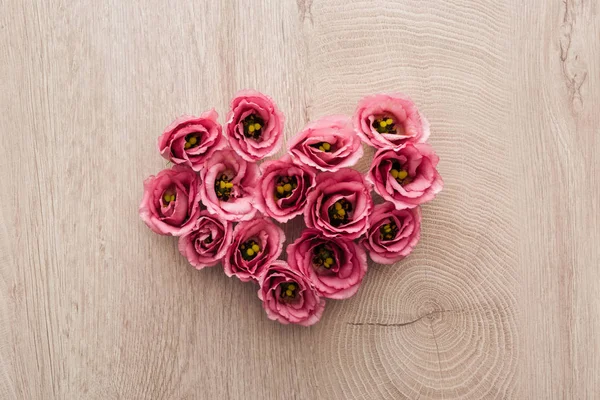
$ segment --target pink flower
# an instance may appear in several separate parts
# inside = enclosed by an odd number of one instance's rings
[[[182,255],[187,258],[191,265],[198,269],[213,266],[223,258],[231,243],[232,237],[232,224],[224,220],[218,218],[204,210],[200,214],[192,231],[185,235],[179,237],[179,250]]]
[[[197,171],[201,169],[205,160],[209,157],[217,150],[224,148],[226,145],[226,141],[222,134],[222,130],[221,126],[217,121],[218,113],[213,109],[203,113],[199,117],[187,116],[182,116],[178,118],[168,126],[158,140],[158,147],[161,155],[175,164],[181,164],[186,165]]]
[[[357,291],[361,282],[367,271],[367,261],[365,251],[352,241],[341,238],[329,238],[322,236],[319,231],[307,228],[295,242],[287,247],[288,261],[291,268],[297,270],[306,276],[322,296],[334,299],[345,299],[354,295]]]
[[[439,158],[429,145],[422,143],[416,144],[408,143],[396,151],[383,149],[379,150],[374,157],[366,179],[374,185],[374,190],[385,199],[393,203],[397,209],[413,208],[434,198],[443,188],[443,181],[436,168]]]
[[[258,294],[269,319],[278,321],[283,324],[291,323],[306,326],[312,325],[319,321],[324,310],[325,300],[320,297],[305,276],[291,268],[283,261],[275,261],[269,267],[259,281],[260,287]]]
[[[300,163],[317,168],[322,171],[337,171],[341,168],[352,166],[362,157],[363,151],[360,139],[354,132],[350,119],[345,116],[328,116],[307,124],[304,128],[291,142],[289,153]]]
[[[370,189],[359,172],[346,168],[334,173],[330,172],[322,173],[317,176],[317,187],[307,196],[307,204],[304,216],[305,224],[310,228],[315,228],[328,237],[343,237],[350,240],[357,238],[368,230],[368,216],[374,206],[370,194]]]
[[[378,94],[363,98],[359,103],[354,115],[354,124],[357,133],[364,142],[378,148],[391,148],[396,149],[408,142],[416,142],[421,143],[426,141],[430,134],[430,127],[428,121],[418,110],[416,106],[410,98],[402,94]]]
[[[256,161],[276,153],[281,146],[283,135],[284,117],[271,98],[259,92],[252,90],[243,90],[238,92],[231,102],[231,109],[227,117],[226,133],[231,146],[245,161]]]
[[[268,265],[276,259],[281,254],[285,237],[283,230],[277,226],[267,218],[260,218],[253,220],[240,223],[235,227],[233,234],[233,241],[226,254],[223,263],[225,274],[230,277],[234,275],[244,282],[252,280],[257,281]]]
[[[393,264],[410,254],[420,239],[421,215],[420,206],[410,209],[396,210],[392,203],[387,202],[376,206],[370,217],[370,229],[360,243],[364,245],[373,261],[382,264]]]
[[[221,150],[216,152],[205,162],[205,166],[201,171],[202,183],[200,191],[202,202],[207,208],[209,212],[229,221],[242,221],[252,219],[256,212],[254,205],[254,197],[255,187],[260,173],[257,165],[253,163],[248,163],[242,159],[233,150]]]
[[[165,235],[180,236],[185,234],[192,230],[195,222],[200,212],[199,204],[200,198],[199,191],[200,181],[196,173],[188,167],[180,166],[175,166],[170,169],[163,170],[155,176],[151,176],[144,181],[144,195],[139,208],[140,217],[150,229],[159,234]]]
[[[306,197],[308,192],[315,186],[316,178],[315,172],[311,168],[301,165],[294,164],[289,157],[285,157],[280,160],[265,162],[262,166],[263,173],[257,186],[256,204],[260,211],[268,215],[283,224],[303,212],[306,204]]]

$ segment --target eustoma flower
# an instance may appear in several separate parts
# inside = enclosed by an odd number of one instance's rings
[[[317,185],[313,191],[309,193],[304,218],[307,227],[316,229],[328,237],[342,237],[353,240],[365,233],[368,228],[368,216],[372,210],[373,204],[370,194],[370,189],[359,172],[351,169],[343,169],[334,173],[328,172],[317,175]]]
[[[361,242],[367,250],[371,259],[375,262],[382,264],[392,264],[402,259],[410,254],[420,239],[421,217],[421,211],[419,206],[411,209],[396,210],[393,204],[388,202],[376,206],[370,217],[370,226],[369,230]]]
[[[155,176],[151,176],[144,181],[144,195],[139,208],[140,217],[150,229],[159,234],[165,235],[180,236],[192,230],[195,222],[200,212],[199,203],[200,198],[199,191],[200,180],[195,172],[188,167],[180,166],[174,166],[173,168],[162,171]]]
[[[299,271],[307,277],[322,296],[334,299],[347,299],[356,293],[367,270],[367,261],[365,251],[352,241],[341,238],[328,238],[321,235],[319,231],[307,228],[295,242],[287,247],[288,261],[291,268]]]
[[[318,294],[306,277],[300,273],[292,269],[284,261],[276,261],[271,264],[259,281],[260,288],[258,294],[269,319],[278,321],[283,324],[291,323],[308,326],[318,322],[324,310],[325,302]]]
[[[243,221],[252,219],[256,212],[254,205],[254,195],[256,183],[260,173],[257,164],[249,163],[239,157],[233,150],[222,150],[217,152],[205,162],[205,166],[201,171],[202,183],[200,192],[202,201],[207,208],[209,212],[229,221]]]
[[[276,259],[281,253],[285,239],[285,235],[282,229],[278,227],[267,218],[260,218],[253,220],[240,223],[235,227],[233,234],[233,241],[227,252],[223,261],[224,270],[227,276],[236,276],[241,280],[245,282],[253,280],[257,281],[268,265]]]
[[[307,124],[304,128],[291,142],[289,152],[298,162],[323,171],[336,171],[341,168],[353,166],[364,155],[360,139],[355,133],[350,118],[343,116],[328,116]]]
[[[410,98],[401,94],[379,94],[363,98],[359,103],[354,115],[354,125],[358,134],[363,141],[377,148],[391,148],[396,149],[408,142],[425,142],[430,134],[430,127],[428,121],[418,110],[416,106]]]
[[[232,237],[232,224],[209,213],[206,209],[200,213],[193,230],[187,234],[179,238],[179,250],[181,254],[187,258],[191,265],[198,269],[213,266],[219,262],[224,256],[229,247]]]
[[[443,181],[436,168],[439,158],[428,144],[421,143],[417,144],[408,143],[397,150],[379,150],[375,155],[366,179],[374,185],[374,190],[385,199],[394,204],[396,209],[413,208],[434,198],[443,188]]]
[[[256,196],[257,206],[261,211],[279,222],[284,223],[303,212],[306,204],[306,198],[307,194],[315,185],[315,173],[311,168],[301,165],[294,164],[289,157],[284,157],[283,159],[264,163],[262,166],[263,173],[257,186],[257,192]]]
[[[244,90],[237,93],[231,102],[231,109],[227,117],[226,133],[231,146],[245,161],[256,161],[273,154],[279,150],[283,136],[284,117],[271,98],[259,92],[252,90]]]
[[[158,140],[158,146],[160,154],[166,159],[176,164],[181,164],[188,165],[197,172],[201,169],[205,160],[209,157],[217,150],[224,148],[226,145],[226,141],[223,135],[221,126],[217,121],[218,113],[214,109],[205,112],[198,117],[188,116],[183,116],[178,118],[168,126]]]
[[[215,109],[202,113],[199,117],[181,116],[165,129],[158,142],[160,154],[176,165],[144,181],[144,195],[139,211],[142,220],[158,234],[179,236],[179,251],[197,270],[213,266],[221,261],[225,275],[260,285],[258,295],[269,318],[284,324],[312,325],[322,317],[326,299],[346,299],[356,294],[368,270],[367,258],[378,264],[393,264],[410,254],[420,240],[421,204],[433,199],[443,189],[443,182],[436,168],[439,160],[432,148],[426,142],[430,134],[430,125],[409,97],[401,94],[379,94],[362,98],[353,117],[330,115],[308,123],[290,143],[287,154],[278,160],[265,162],[259,167],[257,163],[279,151],[283,139],[284,117],[270,97],[253,90],[241,90],[232,100],[225,125],[220,127]],[[281,256],[286,234],[274,221],[283,224],[302,214],[306,225],[299,238],[287,246],[287,261],[276,260]],[[362,157],[364,143],[377,148],[366,176],[351,168]],[[370,193],[373,189],[387,201],[375,207]]]

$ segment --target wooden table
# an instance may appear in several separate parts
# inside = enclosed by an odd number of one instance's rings
[[[110,0],[4,0],[0,5],[0,108],[2,205],[0,219],[0,399],[448,399],[452,398],[589,399],[600,397],[600,253],[600,3],[596,0],[469,1],[465,0],[130,1]],[[225,276],[220,267],[196,272],[178,253],[175,239],[153,235],[137,217],[143,178],[166,167],[156,150],[157,137],[171,120],[183,113],[198,114],[214,105],[224,121],[230,97],[240,88],[255,88],[273,96],[285,114],[287,141],[309,120],[332,113],[351,114],[362,95],[384,91],[401,91],[411,95],[432,124],[431,142],[441,157],[439,169],[446,183],[441,196],[424,207],[423,237],[412,256],[392,267],[372,266],[358,294],[348,301],[329,301],[322,322],[311,328],[283,326],[266,319],[253,286]]]

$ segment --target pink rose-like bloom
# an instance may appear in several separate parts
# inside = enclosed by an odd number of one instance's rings
[[[256,161],[273,154],[278,151],[281,145],[283,136],[284,117],[270,97],[253,90],[243,90],[238,92],[231,102],[231,109],[227,117],[226,133],[231,146],[245,161]]]
[[[304,128],[291,142],[289,152],[298,162],[323,171],[337,171],[342,168],[352,166],[364,155],[360,139],[354,131],[350,118],[343,116],[334,115],[325,117],[307,124]]]
[[[371,259],[375,262],[382,264],[392,264],[402,259],[410,254],[420,239],[421,217],[421,211],[419,206],[411,209],[396,210],[392,203],[387,202],[376,206],[370,218],[370,228],[365,236],[360,243],[365,246]]]
[[[378,94],[363,98],[359,103],[354,115],[354,124],[357,133],[364,142],[378,148],[391,148],[396,149],[408,142],[416,142],[421,143],[426,141],[430,134],[429,122],[418,110],[416,106],[410,98],[402,94]]]
[[[180,236],[185,234],[192,230],[200,211],[199,205],[200,197],[199,191],[200,181],[197,174],[188,167],[176,165],[170,169],[163,170],[155,176],[151,176],[144,181],[144,195],[139,208],[140,217],[150,229],[159,234],[165,235]]]
[[[197,270],[216,265],[224,256],[230,245],[232,238],[232,224],[225,220],[220,219],[205,210],[200,213],[192,231],[185,235],[180,237],[178,245],[179,251]]]
[[[201,169],[206,159],[212,155],[215,151],[226,147],[226,141],[223,135],[221,126],[217,121],[218,113],[213,109],[203,113],[199,117],[189,116],[182,116],[178,118],[168,126],[158,140],[158,148],[161,155],[175,164],[181,164],[188,165],[197,172]]]
[[[294,164],[289,157],[285,157],[280,160],[265,162],[262,166],[263,173],[257,186],[257,192],[256,199],[259,210],[273,218],[279,222],[284,223],[303,212],[306,204],[306,197],[309,191],[315,186],[316,178],[316,174],[311,168],[301,165]]]
[[[221,150],[216,152],[205,162],[205,166],[201,171],[202,183],[200,191],[202,202],[207,208],[209,212],[229,221],[243,221],[252,219],[257,211],[254,205],[254,196],[255,188],[260,172],[256,164],[247,162],[238,156],[233,150]]]
[[[325,297],[335,299],[347,299],[356,293],[367,270],[367,261],[365,251],[352,241],[341,238],[328,238],[321,235],[319,231],[307,228],[295,242],[287,247],[288,261],[291,268],[297,270],[307,276],[319,294]]]
[[[281,254],[285,237],[283,230],[277,226],[267,218],[257,218],[257,219],[240,223],[235,228],[233,234],[233,240],[223,260],[223,266],[226,275],[230,277],[234,275],[244,282],[252,280],[257,281],[268,265],[276,259]]]
[[[347,168],[334,173],[330,172],[322,173],[317,176],[317,187],[307,196],[307,204],[304,215],[304,219],[308,228],[315,228],[328,237],[343,237],[350,240],[358,238],[368,229],[368,217],[373,207],[373,203],[370,193],[370,188],[359,172]]]
[[[305,276],[290,268],[284,261],[275,261],[268,268],[259,281],[260,288],[257,296],[262,300],[264,308],[269,319],[278,321],[283,324],[298,324],[304,326],[309,326],[318,322],[322,315],[325,305],[325,300],[319,296],[317,292]]]
[[[439,158],[428,144],[421,143],[417,144],[408,143],[396,151],[383,149],[379,150],[374,157],[366,179],[374,185],[375,191],[385,199],[393,203],[397,209],[413,208],[434,198],[443,189],[443,181],[436,168]]]

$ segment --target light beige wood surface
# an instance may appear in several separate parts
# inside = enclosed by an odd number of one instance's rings
[[[600,163],[600,3],[596,0],[472,0],[123,1],[117,0],[3,0],[0,4],[0,172],[3,202],[0,217],[0,399],[35,399],[591,399],[600,397]],[[136,215],[144,178],[166,167],[155,148],[157,136],[172,119],[182,113],[195,114],[214,106],[223,117],[231,96],[240,88],[255,88],[273,96],[286,115],[287,140],[308,120],[331,113],[351,113],[361,96],[380,91],[401,91],[411,95],[433,124],[431,141],[442,159],[439,168],[446,184],[442,195],[424,207],[423,237],[414,254],[394,267],[372,266],[359,293],[349,301],[329,301],[321,323],[311,328],[283,326],[266,319],[253,286],[226,277],[219,267],[197,272],[177,252],[175,239],[153,235]],[[287,228],[291,236],[299,231],[298,224]]]

